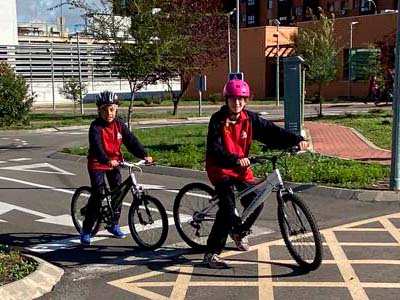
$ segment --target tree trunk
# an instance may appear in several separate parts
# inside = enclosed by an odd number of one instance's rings
[[[177,96],[176,98],[174,94],[173,96],[173,116],[176,116],[177,114],[178,106],[179,102],[179,98]]]
[[[173,93],[173,113],[174,117],[176,115],[178,110],[178,106],[180,99],[187,90],[189,86],[190,82],[192,78],[192,74],[184,71],[180,73],[181,85],[181,90],[179,94],[178,95],[174,95]]]
[[[320,105],[319,112],[319,117],[322,117],[323,116],[322,109],[322,102],[321,95],[322,85],[320,82],[318,85],[318,93],[319,107]]]
[[[131,90],[131,94],[130,103],[128,111],[128,116],[127,118],[128,128],[131,132],[131,123],[133,111],[133,106],[134,98],[135,94],[133,90]]]

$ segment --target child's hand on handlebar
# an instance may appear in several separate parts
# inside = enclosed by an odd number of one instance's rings
[[[143,158],[145,159],[143,160],[145,160],[147,164],[151,164],[153,162],[153,158],[151,156],[147,156]]]
[[[309,145],[307,141],[301,141],[300,143],[299,141],[298,148],[299,146],[299,151],[306,151]]]
[[[112,168],[116,168],[117,167],[120,165],[120,162],[116,160],[111,160],[108,162],[108,166]]]
[[[237,161],[237,165],[243,168],[246,168],[250,166],[251,164],[249,158],[239,158]]]

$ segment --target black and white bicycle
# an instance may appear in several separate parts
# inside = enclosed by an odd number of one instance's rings
[[[299,150],[295,147],[285,150],[278,155],[250,158],[251,164],[261,164],[268,161],[272,163],[273,171],[265,176],[253,186],[235,194],[235,200],[238,201],[247,194],[257,190],[259,194],[242,213],[240,217],[243,223],[259,205],[263,203],[272,192],[276,191],[278,206],[277,214],[280,230],[288,251],[296,262],[303,268],[307,270],[315,270],[321,265],[323,253],[321,237],[316,220],[305,202],[289,188],[284,186],[279,169],[277,167],[277,162],[287,153],[295,153]],[[218,199],[213,188],[203,183],[195,182],[183,187],[176,196],[173,209],[174,219],[177,230],[184,241],[195,250],[204,250],[218,209]]]
[[[99,229],[102,222],[106,225],[110,224],[114,214],[121,208],[124,199],[131,191],[132,201],[128,215],[128,224],[133,238],[140,247],[144,249],[151,250],[160,247],[166,240],[168,233],[168,220],[165,208],[159,200],[147,194],[143,186],[139,184],[134,174],[134,170],[142,172],[140,165],[146,164],[144,159],[136,163],[121,162],[121,167],[129,169],[129,176],[113,191],[106,190],[103,196],[100,214],[92,228],[91,235],[94,236]],[[71,208],[71,214],[74,226],[78,232],[81,232],[83,221],[85,217],[88,202],[89,198],[92,193],[91,187],[87,186],[82,186],[77,189],[72,197]]]

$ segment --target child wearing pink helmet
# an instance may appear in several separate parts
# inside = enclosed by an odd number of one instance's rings
[[[207,242],[207,248],[203,262],[211,268],[228,268],[227,263],[218,255],[222,252],[229,234],[236,244],[238,250],[246,252],[249,248],[246,237],[252,225],[262,210],[262,205],[242,224],[235,213],[234,186],[239,191],[243,190],[254,183],[255,179],[248,158],[251,141],[256,140],[264,144],[270,149],[286,149],[297,144],[302,151],[309,146],[303,137],[290,132],[261,117],[256,113],[245,108],[250,98],[250,87],[245,80],[234,79],[227,82],[224,87],[223,92],[225,103],[220,110],[211,116],[208,129],[206,159],[206,169],[209,180],[214,186],[219,199],[219,209]],[[241,199],[241,203],[244,207],[248,206],[257,194],[254,192]]]

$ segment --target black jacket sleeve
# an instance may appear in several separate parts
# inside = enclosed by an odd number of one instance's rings
[[[221,116],[219,114],[222,112],[216,112],[211,118],[209,123],[207,139],[207,150],[208,154],[206,155],[213,158],[213,164],[219,167],[224,168],[231,169],[238,166],[237,165],[238,156],[230,153],[226,151],[223,143],[222,132],[224,124],[223,124]]]
[[[252,123],[253,133],[253,139],[254,139],[264,144],[271,149],[287,149],[298,144],[299,142],[304,140],[304,138],[276,125],[272,122],[260,117],[257,113],[251,111],[247,111],[249,117]]]
[[[95,156],[101,164],[106,164],[110,161],[104,150],[102,140],[102,126],[95,121],[93,121],[89,129],[89,152],[94,154]]]
[[[147,156],[148,156],[143,146],[139,141],[137,137],[129,130],[127,126],[121,119],[117,121],[121,123],[122,133],[122,139],[123,143],[131,154],[138,158],[142,159]]]

